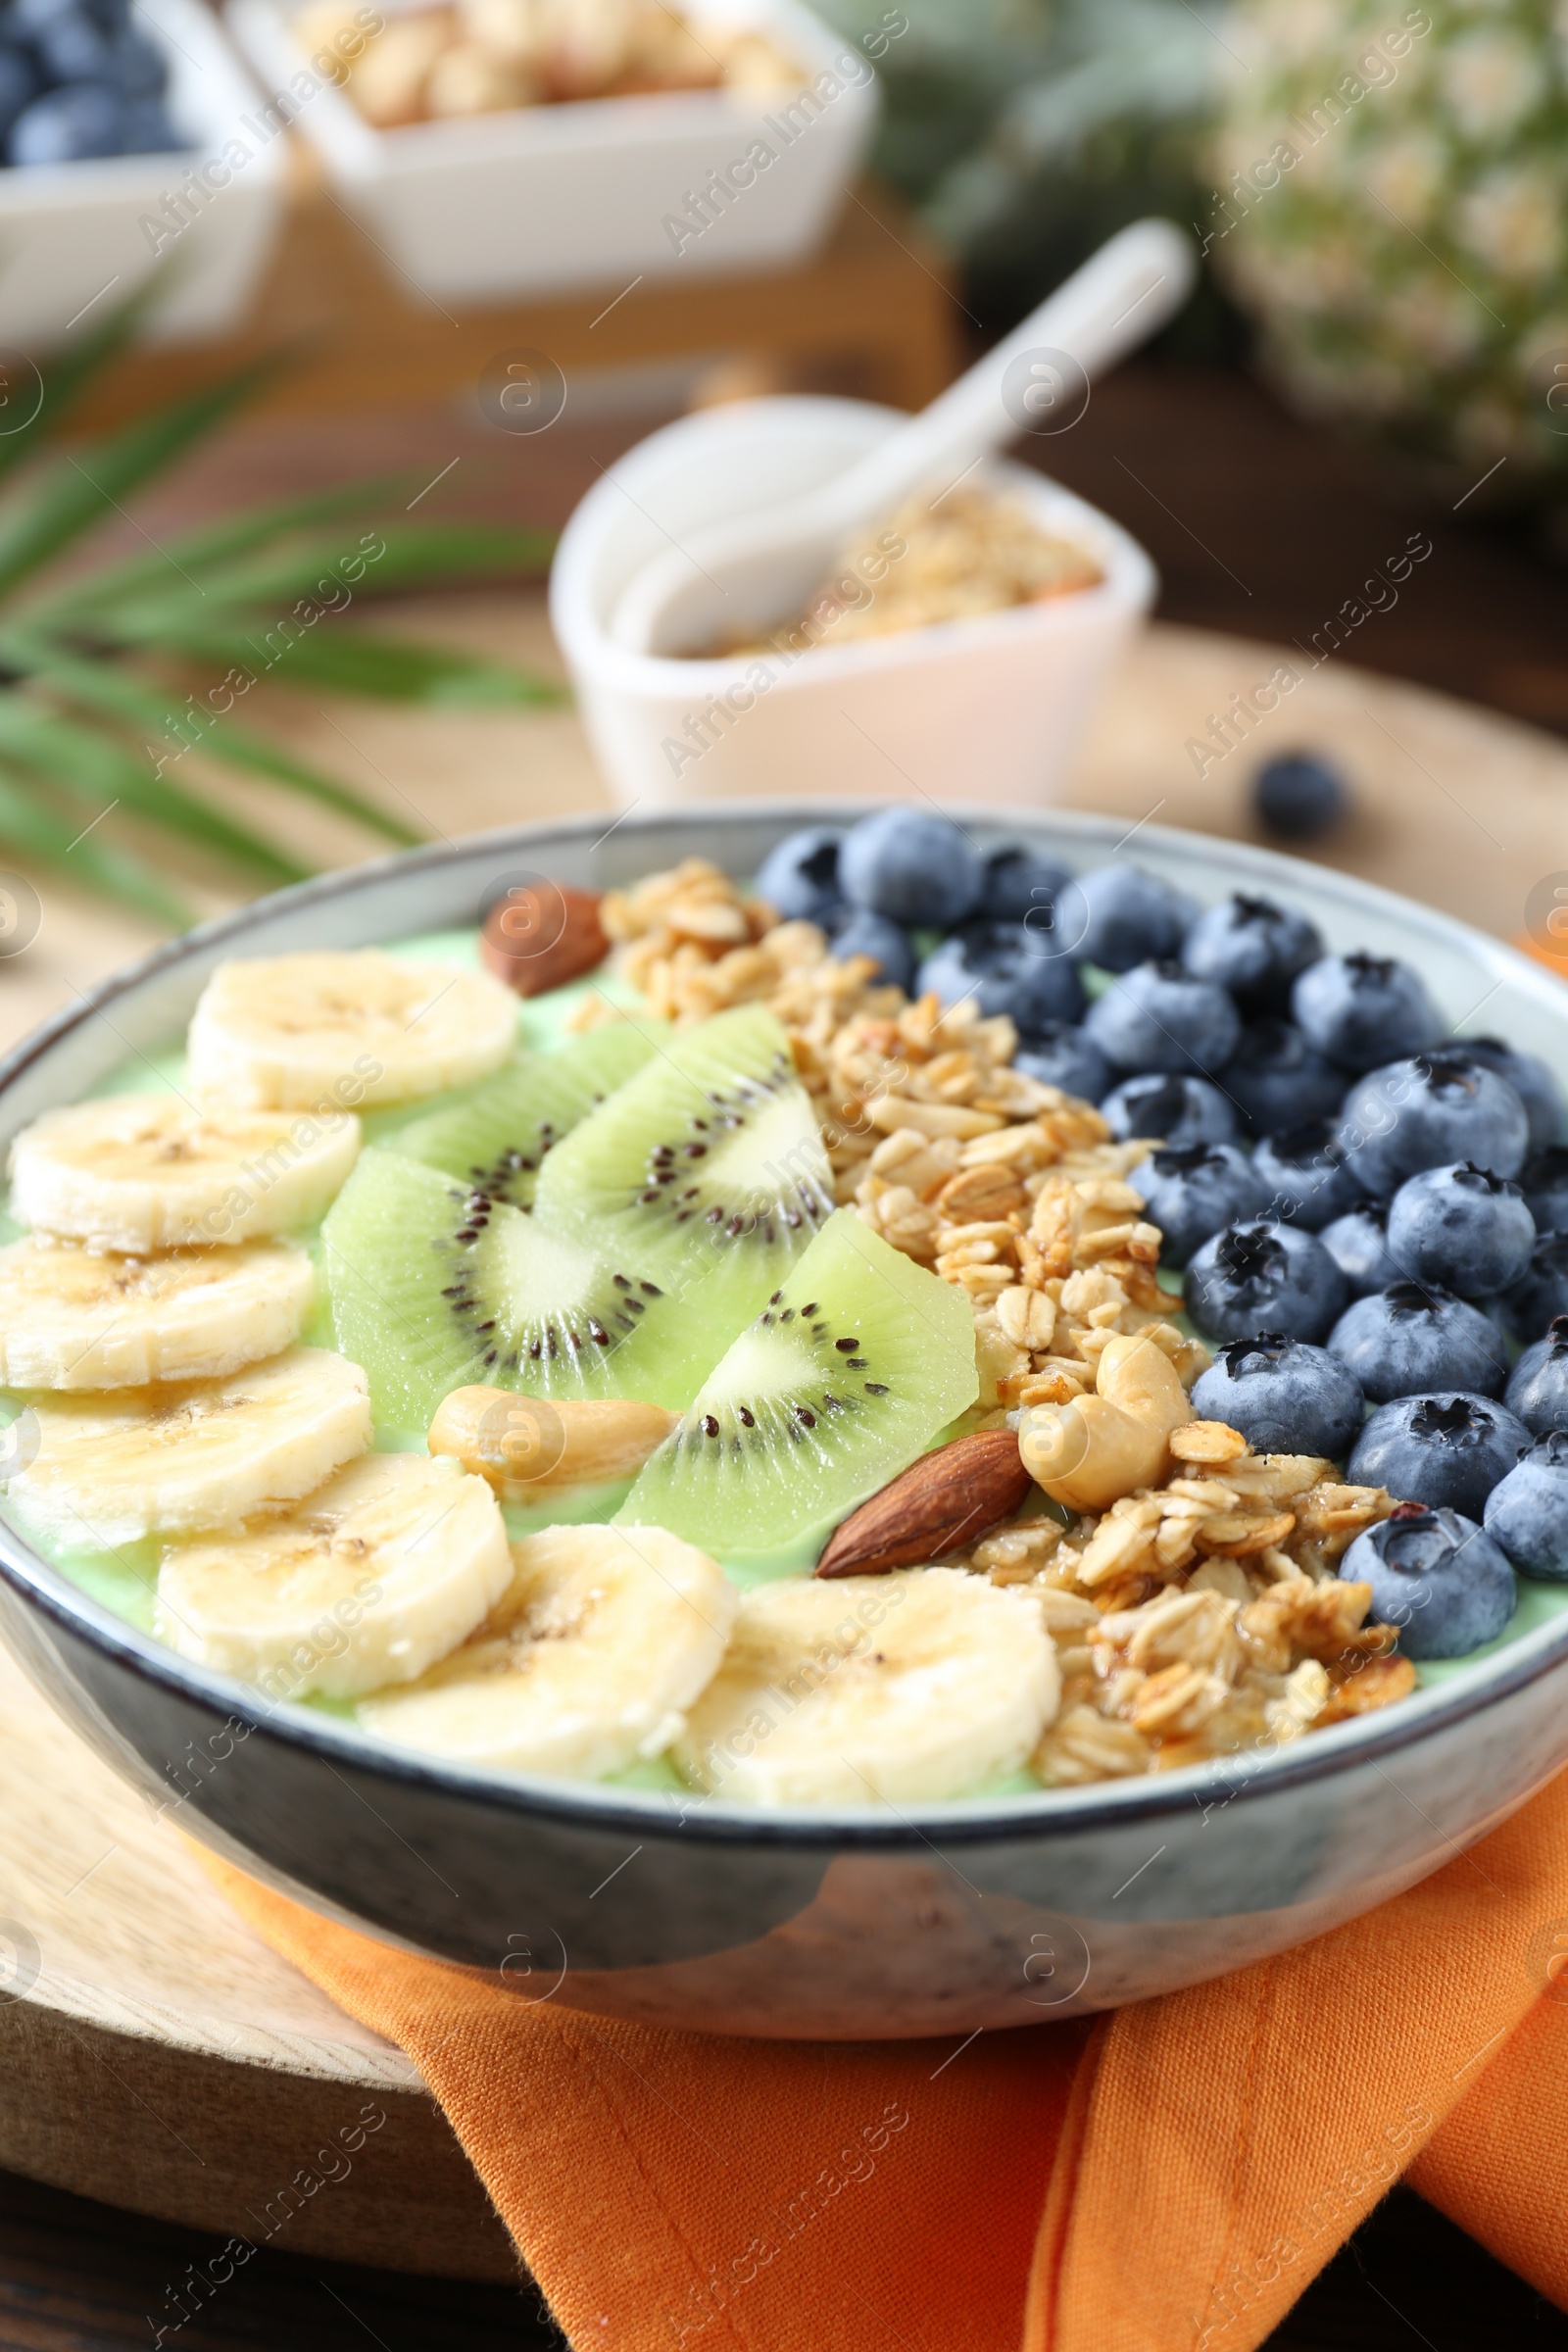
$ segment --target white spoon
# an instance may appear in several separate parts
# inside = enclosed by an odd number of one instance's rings
[[[1040,420],[1087,399],[1087,379],[1106,371],[1181,308],[1197,275],[1192,241],[1167,220],[1150,218],[1119,232],[970,369],[859,462],[810,494],[705,527],[644,567],[624,589],[612,619],[612,637],[631,652],[661,655],[698,654],[794,615],[822,581],[847,541],[924,486],[937,497],[986,457]]]

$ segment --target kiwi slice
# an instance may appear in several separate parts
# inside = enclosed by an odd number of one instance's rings
[[[724,1556],[773,1550],[843,1515],[909,1463],[978,1394],[972,1315],[968,1295],[916,1265],[846,1210],[836,1213],[807,1249],[789,1278],[708,1376],[677,1428],[645,1465],[620,1512],[619,1522],[659,1525]]]
[[[598,1253],[583,1238],[552,1232],[524,1211],[390,1150],[367,1150],[321,1227],[322,1263],[335,1346],[367,1371],[377,1421],[408,1432],[426,1428],[441,1398],[457,1387],[481,1381],[546,1398],[631,1397],[683,1407],[731,1334],[688,1313],[659,1281]]]
[[[629,1019],[612,1023],[554,1053],[526,1055],[457,1102],[411,1122],[387,1139],[389,1148],[479,1189],[491,1200],[525,1208],[531,1206],[542,1162],[548,1152],[644,1065],[668,1031],[664,1023],[639,1024]]]
[[[676,1036],[548,1156],[536,1191],[537,1216],[689,1291],[709,1325],[734,1334],[760,1307],[833,1211],[832,1175],[815,1111],[796,1077],[788,1037],[775,1017],[760,1004],[725,1011]]]

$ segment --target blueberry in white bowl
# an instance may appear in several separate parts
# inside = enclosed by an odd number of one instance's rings
[[[1483,1298],[1504,1291],[1524,1275],[1535,1244],[1537,1227],[1518,1185],[1467,1160],[1424,1171],[1406,1181],[1393,1198],[1388,1214],[1388,1249],[1414,1281],[1442,1286],[1462,1298]]]
[[[1518,1179],[1525,1200],[1539,1232],[1568,1230],[1568,1146],[1553,1144],[1533,1152],[1520,1171]]]
[[[839,855],[844,836],[842,827],[814,826],[790,834],[768,854],[756,875],[756,894],[774,907],[784,921],[808,920],[831,932],[848,915],[839,879]]]
[[[1562,1090],[1553,1072],[1541,1057],[1515,1049],[1499,1038],[1486,1036],[1451,1040],[1445,1050],[1479,1061],[1508,1081],[1524,1102],[1529,1122],[1531,1153],[1557,1144],[1563,1132],[1565,1105]]]
[[[1029,1077],[1094,1102],[1100,1102],[1111,1086],[1112,1074],[1107,1060],[1080,1024],[1069,1022],[1048,1022],[1037,1025],[1022,1037],[1013,1057],[1013,1067]]]
[[[1298,974],[1324,955],[1324,939],[1306,915],[1264,898],[1240,893],[1204,910],[1187,936],[1180,958],[1193,975],[1226,988],[1245,1016],[1280,1013],[1288,1006],[1291,987]]]
[[[1149,1218],[1162,1230],[1165,1256],[1171,1263],[1182,1264],[1207,1240],[1225,1226],[1254,1217],[1263,1206],[1264,1191],[1247,1153],[1234,1144],[1199,1142],[1159,1149],[1130,1173],[1129,1182],[1144,1196]]]
[[[915,983],[916,994],[935,993],[945,1004],[972,1001],[984,1016],[1009,1016],[1021,1032],[1031,1032],[1053,1022],[1076,1023],[1085,1009],[1082,985],[1076,965],[1065,957],[1041,951],[1030,928],[1021,923],[981,922],[968,924],[948,938],[921,961]]]
[[[1225,1092],[1208,1080],[1183,1074],[1147,1074],[1126,1079],[1097,1099],[1114,1140],[1125,1141],[1145,1136],[1175,1146],[1199,1143],[1226,1144],[1238,1140],[1237,1115]]]
[[[1000,922],[1020,923],[1039,918],[1053,907],[1058,895],[1072,878],[1070,869],[1036,850],[1019,844],[1007,844],[989,853],[983,860],[983,883],[979,911],[983,917]]]
[[[1056,896],[1056,916],[1063,952],[1078,956],[1107,970],[1126,973],[1145,961],[1177,957],[1198,912],[1196,904],[1168,883],[1134,864],[1116,861],[1089,870],[1069,881]]]
[[[1568,1231],[1552,1231],[1539,1234],[1524,1275],[1500,1298],[1501,1312],[1509,1333],[1524,1348],[1540,1338],[1554,1320],[1568,1314]]]
[[[1321,1119],[1304,1122],[1261,1139],[1254,1154],[1253,1165],[1266,1190],[1267,1212],[1288,1219],[1308,1232],[1317,1232],[1350,1209],[1363,1196],[1331,1122]]]
[[[1531,1446],[1532,1435],[1518,1418],[1492,1397],[1452,1387],[1383,1404],[1369,1416],[1349,1456],[1346,1474],[1352,1483],[1384,1487],[1399,1498],[1454,1509],[1479,1522],[1491,1492]]]
[[[1568,1432],[1556,1430],[1543,1436],[1489,1495],[1485,1513],[1485,1530],[1519,1573],[1544,1582],[1568,1583]]]
[[[1291,1015],[1311,1046],[1347,1071],[1360,1072],[1421,1051],[1439,1038],[1444,1024],[1419,974],[1404,961],[1358,952],[1322,957],[1297,976],[1291,992]]]
[[[1410,1281],[1402,1281],[1383,1291],[1354,1300],[1333,1326],[1327,1347],[1353,1370],[1369,1401],[1380,1404],[1429,1392],[1447,1379],[1471,1393],[1499,1396],[1509,1370],[1504,1340],[1487,1314],[1451,1293]]]
[[[1503,1395],[1506,1405],[1537,1437],[1568,1429],[1568,1314],[1554,1318],[1541,1337],[1526,1348],[1514,1365]]]
[[[1241,1431],[1256,1452],[1306,1452],[1334,1460],[1346,1459],[1363,1423],[1363,1393],[1349,1366],[1325,1348],[1266,1330],[1220,1347],[1210,1367],[1200,1375],[1191,1394],[1195,1413]]]
[[[1316,1344],[1322,1341],[1345,1308],[1348,1293],[1344,1274],[1316,1237],[1270,1219],[1232,1224],[1206,1242],[1190,1262],[1184,1284],[1184,1303],[1203,1334],[1221,1341],[1245,1338],[1263,1328]]]
[[[1387,1199],[1366,1199],[1322,1229],[1319,1239],[1345,1272],[1352,1297],[1365,1297],[1405,1279],[1405,1269],[1394,1258],[1389,1246],[1387,1230],[1390,1202]]]
[[[1181,964],[1169,958],[1145,962],[1121,975],[1092,1005],[1084,1023],[1114,1067],[1130,1074],[1193,1071],[1208,1076],[1225,1068],[1239,1037],[1242,1022],[1226,990],[1189,975]]]
[[[850,908],[842,925],[831,934],[832,955],[841,962],[861,955],[872,958],[880,968],[881,979],[907,992],[913,985],[916,956],[907,935],[900,925],[883,916],[863,908]]]
[[[945,816],[892,806],[855,823],[845,836],[839,855],[839,875],[844,895],[852,904],[901,925],[946,929],[964,922],[978,907],[985,880],[980,856],[964,832]]]
[[[1508,1180],[1518,1175],[1526,1154],[1528,1120],[1523,1102],[1510,1084],[1487,1067],[1445,1053],[1430,1053],[1384,1064],[1360,1079],[1347,1095],[1340,1119],[1340,1137],[1367,1193],[1394,1193],[1409,1176],[1467,1159]]]
[[[1346,1090],[1345,1073],[1314,1049],[1293,1022],[1267,1017],[1245,1026],[1224,1074],[1226,1090],[1252,1133],[1261,1135],[1338,1113]]]
[[[1366,1583],[1372,1588],[1371,1620],[1398,1628],[1400,1650],[1416,1660],[1463,1657],[1501,1633],[1515,1610],[1517,1595],[1513,1570],[1503,1552],[1482,1525],[1452,1507],[1399,1503],[1390,1517],[1363,1531],[1341,1558],[1340,1580]]]

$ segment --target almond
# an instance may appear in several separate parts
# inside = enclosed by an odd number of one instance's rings
[[[481,958],[485,967],[523,997],[537,996],[586,974],[603,961],[611,946],[600,920],[600,894],[535,877],[514,886],[489,909],[482,932]]]
[[[1018,1509],[1032,1485],[1012,1430],[1001,1428],[971,1434],[924,1455],[837,1527],[814,1570],[818,1578],[880,1573],[900,1567],[933,1563],[977,1541]]]

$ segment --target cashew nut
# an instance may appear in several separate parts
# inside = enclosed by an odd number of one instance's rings
[[[1112,1338],[1100,1357],[1096,1392],[1061,1405],[1035,1406],[1020,1426],[1020,1453],[1033,1478],[1052,1498],[1077,1511],[1101,1511],[1136,1489],[1158,1484],[1168,1466],[1170,1433],[1191,1420],[1191,1404],[1169,1358],[1146,1337],[1136,1334]]]
[[[453,1391],[441,1403],[429,1428],[429,1451],[457,1456],[466,1470],[484,1476],[504,1500],[522,1500],[542,1491],[633,1478],[679,1418],[658,1405],[629,1400],[564,1399],[555,1403],[482,1385]]]

